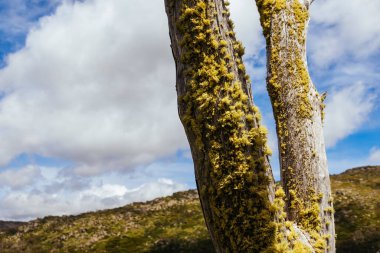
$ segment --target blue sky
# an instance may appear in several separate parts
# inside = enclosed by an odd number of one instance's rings
[[[63,1],[59,0],[0,0],[0,136],[3,146],[0,156],[0,220],[26,220],[47,215],[71,214],[91,210],[111,208],[135,201],[141,201],[195,187],[192,161],[185,135],[178,119],[176,105],[174,65],[170,50],[166,17],[162,1],[108,0]],[[330,171],[333,175],[355,166],[380,164],[380,109],[378,104],[380,92],[380,16],[380,3],[372,0],[316,0],[311,9],[311,20],[308,38],[308,62],[313,81],[320,92],[328,91],[325,132]],[[254,101],[262,110],[264,124],[268,127],[270,144],[275,152],[271,160],[278,179],[278,163],[274,122],[265,84],[265,47],[255,5],[251,0],[241,0],[231,2],[231,11],[238,36],[246,48],[245,62],[253,83]]]

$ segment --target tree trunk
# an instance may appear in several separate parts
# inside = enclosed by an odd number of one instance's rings
[[[253,104],[250,85],[241,58],[244,50],[240,43],[236,41],[228,11],[224,6],[222,1],[166,0],[166,9],[168,16],[173,55],[176,63],[178,103],[179,115],[185,129],[189,141],[194,162],[197,185],[206,222],[217,252],[259,252],[270,244],[275,234],[274,213],[271,207],[274,197],[274,182],[267,156],[269,151],[266,145],[266,131],[259,123],[259,112]]]
[[[335,234],[331,192],[323,133],[323,99],[316,90],[311,80],[307,69],[306,50],[306,36],[309,19],[309,9],[310,1],[296,0],[256,0],[267,45],[267,85],[276,121],[277,132],[280,154],[280,161],[282,184],[286,194],[286,209],[290,220],[294,221],[310,234],[316,242],[314,246],[320,249],[324,248],[324,252],[335,252]]]
[[[217,252],[317,252],[312,246],[316,241],[310,233],[306,233],[295,224],[286,220],[284,193],[280,186],[276,191],[271,169],[268,160],[269,150],[267,146],[266,129],[260,125],[260,115],[252,100],[251,88],[242,59],[244,48],[236,40],[226,3],[222,0],[164,0],[168,17],[172,51],[176,66],[176,84],[179,115],[185,130],[190,146],[194,163],[197,186],[206,223]]]

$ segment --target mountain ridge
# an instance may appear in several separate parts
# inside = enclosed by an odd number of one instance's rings
[[[0,222],[0,252],[9,253],[76,252],[139,252],[143,253],[166,252],[201,253],[214,252],[203,218],[196,189],[175,193],[171,196],[163,197],[145,202],[137,202],[117,208],[84,213],[79,215],[59,216],[49,216],[27,222]],[[340,174],[331,176],[334,199],[336,223],[338,237],[337,252],[346,253],[377,253],[380,249],[380,201],[376,198],[380,192],[380,166],[364,166],[347,170]]]

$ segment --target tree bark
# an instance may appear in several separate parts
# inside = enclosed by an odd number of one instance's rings
[[[217,252],[319,252],[313,248],[316,241],[311,233],[307,233],[294,223],[287,221],[284,200],[285,194],[280,186],[276,189],[268,157],[270,151],[267,146],[266,130],[260,123],[260,114],[253,102],[250,83],[242,59],[245,48],[236,40],[226,3],[222,0],[164,0],[168,17],[172,51],[176,66],[176,86],[178,98],[178,111],[190,145],[193,159],[197,186],[206,223]]]
[[[323,133],[323,98],[318,93],[312,82],[307,69],[306,48],[306,36],[309,19],[309,6],[312,1],[292,0],[257,0],[256,2],[260,13],[261,21],[267,45],[267,86],[275,116],[280,154],[281,177],[286,196],[286,208],[289,220],[295,221],[302,228],[311,234],[316,243],[316,247],[325,252],[335,252],[335,233],[331,191]]]
[[[244,49],[236,39],[232,29],[233,23],[228,19],[229,14],[222,1],[165,0],[166,9],[168,16],[172,50],[176,65],[178,104],[180,118],[184,126],[190,145],[193,158],[197,185],[206,223],[217,252],[259,252],[272,243],[275,234],[274,213],[271,207],[274,199],[274,182],[267,156],[269,152],[266,142],[266,130],[259,123],[259,113],[252,100],[250,84],[241,59]]]

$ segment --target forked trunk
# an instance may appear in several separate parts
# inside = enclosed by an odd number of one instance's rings
[[[335,252],[335,236],[333,210],[326,154],[323,133],[323,98],[319,95],[310,78],[307,67],[306,50],[306,38],[309,19],[309,1],[297,0],[256,0],[261,17],[261,22],[267,44],[267,86],[276,120],[277,132],[280,154],[280,161],[282,184],[286,194],[286,208],[289,219],[296,222],[316,240],[318,248],[322,249],[326,252]]]
[[[206,223],[217,252],[317,252],[312,247],[316,242],[310,234],[303,231],[295,224],[286,220],[284,194],[280,186],[276,192],[271,169],[268,160],[269,150],[266,143],[266,130],[260,124],[260,115],[252,100],[251,88],[242,59],[244,48],[236,40],[225,1],[220,0],[164,0],[168,17],[172,51],[176,64],[176,72],[179,116],[182,122],[190,145],[195,167],[196,181]]]

